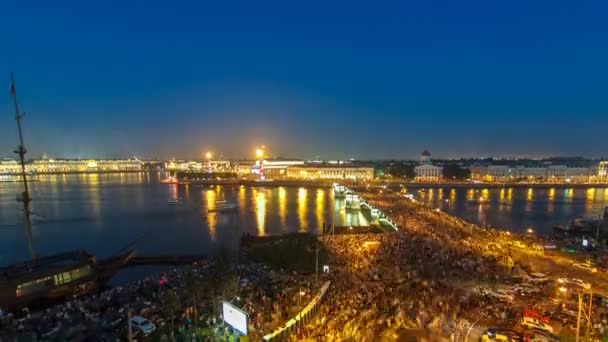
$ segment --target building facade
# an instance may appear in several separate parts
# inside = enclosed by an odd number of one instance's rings
[[[415,176],[415,181],[420,182],[437,182],[441,180],[443,175],[443,167],[427,164],[419,165],[414,168]]]
[[[200,161],[192,160],[194,161],[180,160],[172,160],[165,163],[165,170],[173,172],[203,172],[207,171],[218,172],[234,172],[233,168],[234,169],[229,161],[220,160]]]
[[[601,161],[598,166],[597,179],[600,182],[604,183],[608,183],[608,161]]]
[[[565,165],[550,165],[545,167],[541,166],[528,167],[522,166],[494,165],[478,166],[471,167],[471,179],[476,181],[491,182],[536,182],[559,183],[580,183],[595,182],[597,178],[594,168],[586,167],[569,167]]]
[[[292,179],[313,180],[319,179],[336,180],[344,180],[344,179],[360,181],[369,181],[374,179],[374,167],[347,166],[331,165],[326,166],[322,165],[299,165],[297,166],[291,166],[287,168],[287,177]]]
[[[72,173],[118,172],[137,172],[143,170],[143,163],[137,159],[111,160],[76,159],[39,159],[26,162],[26,172],[30,173],[41,174]],[[16,160],[7,159],[0,161],[0,174],[17,174],[21,172],[20,164]]]

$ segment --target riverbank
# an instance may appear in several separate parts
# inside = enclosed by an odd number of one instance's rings
[[[262,238],[250,241],[238,256],[227,249],[220,247],[209,262],[202,261],[176,268],[92,295],[72,299],[39,312],[27,311],[23,319],[16,319],[12,314],[4,313],[0,317],[0,340],[74,340],[105,341],[126,340],[128,335],[128,318],[134,316],[144,317],[154,325],[154,331],[148,335],[133,327],[133,337],[143,341],[168,340],[173,334],[177,340],[225,340],[234,334],[221,317],[221,301],[227,301],[247,313],[247,334],[251,340],[258,341],[266,334],[285,326],[289,319],[302,312],[308,313],[306,304],[318,301],[318,293],[324,293],[328,286],[322,287],[325,281],[322,274],[317,281],[314,276],[315,266],[315,254],[321,264],[326,264],[326,253],[321,247],[315,252],[316,236],[307,234],[291,234],[278,238],[266,239]]]
[[[459,182],[441,182],[431,183],[409,182],[383,182],[379,181],[378,184],[403,187],[406,188],[469,188],[478,189],[523,188],[527,189],[531,188],[536,189],[549,189],[553,188],[562,189],[570,188],[577,189],[600,188],[608,188],[608,183],[587,183],[583,184],[577,183],[481,183]]]

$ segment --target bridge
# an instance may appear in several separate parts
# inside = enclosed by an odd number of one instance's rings
[[[334,197],[339,198],[345,198],[345,209],[353,211],[356,210],[363,210],[370,213],[371,219],[371,223],[374,224],[386,226],[397,231],[399,226],[385,214],[377,208],[368,203],[364,198],[357,194],[352,190],[343,185],[337,183],[333,183]]]

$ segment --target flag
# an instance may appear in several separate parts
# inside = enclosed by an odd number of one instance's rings
[[[15,97],[16,95],[16,93],[13,79],[11,77],[10,89],[9,87],[10,96]]]

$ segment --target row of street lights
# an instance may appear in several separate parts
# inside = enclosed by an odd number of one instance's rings
[[[257,159],[260,160],[264,158],[265,154],[265,145],[261,145],[263,146],[260,148],[256,148],[255,153]],[[213,157],[213,153],[211,151],[207,151],[205,154],[205,159],[209,161],[211,161]]]

